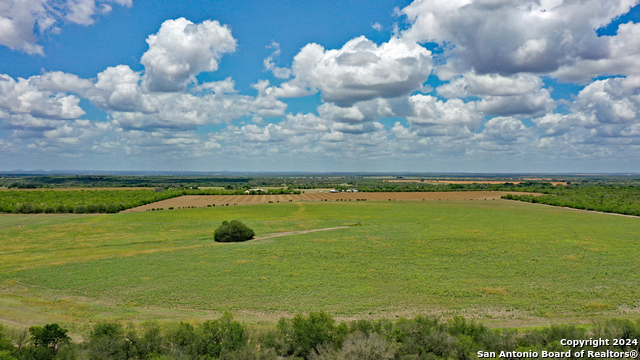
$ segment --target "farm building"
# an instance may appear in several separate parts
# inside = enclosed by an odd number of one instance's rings
[[[251,192],[260,193],[266,193],[267,191],[263,189],[257,188],[253,189],[249,189],[245,191],[245,194],[250,194]]]

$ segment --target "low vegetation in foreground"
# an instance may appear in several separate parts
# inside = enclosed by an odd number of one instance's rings
[[[234,320],[229,312],[220,318],[199,323],[184,322],[160,325],[153,322],[124,326],[119,323],[105,322],[95,324],[82,343],[72,343],[65,330],[57,324],[33,327],[9,336],[0,326],[0,360],[123,359],[155,360],[164,359],[217,359],[268,360],[285,359],[338,360],[397,359],[401,360],[424,359],[467,359],[483,357],[522,358],[560,358],[630,358],[639,350],[640,321],[620,320],[613,319],[596,323],[588,328],[569,325],[562,325],[519,331],[504,329],[490,329],[476,322],[457,316],[445,322],[434,316],[420,316],[410,319],[368,321],[362,320],[337,323],[331,316],[323,312],[312,312],[307,315],[298,314],[291,318],[281,318],[274,328],[253,328]],[[592,339],[609,339],[609,344],[603,345],[570,346],[562,339],[577,340]],[[578,355],[582,349],[586,352],[584,357]]]

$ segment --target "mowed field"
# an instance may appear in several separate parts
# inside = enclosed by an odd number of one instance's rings
[[[298,202],[101,215],[0,215],[0,323],[27,326],[57,321],[79,331],[95,321],[198,320],[213,318],[228,310],[244,321],[273,323],[280,317],[322,309],[341,319],[410,317],[418,314],[461,315],[476,318],[491,326],[531,326],[573,322],[590,322],[601,317],[640,317],[640,219],[577,211],[502,200],[454,201]],[[213,231],[223,220],[240,219],[255,230],[259,239],[243,243],[222,244],[213,242]],[[330,230],[269,237],[273,233],[335,228]]]
[[[455,200],[493,200],[498,199],[507,194],[524,194],[524,193],[500,191],[467,191],[463,192],[357,192],[331,193],[327,192],[319,193],[309,193],[289,195],[188,195],[161,201],[127,210],[123,212],[138,212],[161,208],[167,211],[171,206],[175,209],[193,207],[222,206],[229,206],[268,203],[278,203],[304,201],[398,201]]]

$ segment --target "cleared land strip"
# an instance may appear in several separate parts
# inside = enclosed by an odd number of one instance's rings
[[[308,193],[292,195],[187,195],[157,202],[123,211],[126,212],[138,212],[161,208],[165,210],[172,208],[176,209],[192,207],[227,206],[268,203],[307,201],[389,201],[464,200],[487,200],[500,199],[503,195],[510,194],[519,195],[524,193],[501,191],[462,191],[460,192],[377,192],[337,193]]]

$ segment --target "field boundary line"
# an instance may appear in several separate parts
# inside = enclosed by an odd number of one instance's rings
[[[633,218],[640,218],[640,216],[624,214],[617,213],[611,212],[606,212],[593,210],[581,209],[563,206],[559,206],[547,204],[539,203],[530,203],[526,201],[514,200],[518,202],[533,204],[534,205],[540,205],[548,207],[563,209],[582,212],[611,215],[626,217]]]

